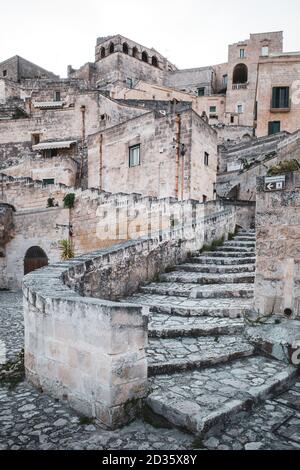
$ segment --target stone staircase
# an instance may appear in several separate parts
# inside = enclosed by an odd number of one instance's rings
[[[162,274],[157,282],[141,287],[139,292],[123,301],[150,306],[151,310],[149,325],[148,370],[151,391],[147,399],[147,405],[153,413],[162,417],[171,424],[202,436],[214,426],[229,422],[239,412],[251,409],[256,404],[288,385],[294,378],[296,374],[295,368],[256,353],[253,345],[248,342],[243,335],[244,326],[243,317],[244,310],[251,308],[253,303],[253,289],[255,273],[255,232],[241,230],[233,240],[227,241],[214,251],[197,254],[171,272]]]

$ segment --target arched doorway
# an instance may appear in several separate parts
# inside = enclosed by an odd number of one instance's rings
[[[248,69],[246,65],[241,63],[241,64],[236,65],[233,72],[233,84],[243,84],[247,83],[248,79]]]
[[[37,246],[33,246],[27,250],[24,260],[24,275],[25,275],[35,270],[48,265],[48,260],[47,256],[43,250],[39,247]]]

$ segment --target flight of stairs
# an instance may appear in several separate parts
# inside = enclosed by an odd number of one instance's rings
[[[295,368],[256,353],[252,344],[247,341],[243,335],[244,326],[243,312],[253,306],[253,292],[255,272],[255,232],[240,230],[233,241],[227,241],[214,251],[196,254],[183,264],[176,267],[173,272],[162,274],[159,281],[141,287],[139,292],[123,301],[151,306],[149,326],[148,371],[151,391],[147,399],[147,405],[153,413],[161,416],[171,424],[200,435],[204,434],[214,426],[226,423],[236,416],[238,412],[250,409],[257,403],[289,384],[295,376]]]

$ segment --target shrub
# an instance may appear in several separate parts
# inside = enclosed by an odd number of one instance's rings
[[[66,239],[59,241],[59,243],[61,252],[61,259],[64,260],[68,260],[74,258],[75,254],[70,241]]]
[[[278,164],[271,167],[268,171],[267,175],[270,176],[274,176],[289,172],[298,171],[300,168],[300,166],[297,160],[293,159],[294,160],[287,160],[279,162]]]
[[[73,208],[74,206],[75,198],[75,194],[73,193],[69,193],[67,194],[66,194],[63,200],[65,209],[66,208]]]

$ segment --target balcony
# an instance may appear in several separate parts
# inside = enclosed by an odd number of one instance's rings
[[[242,83],[238,84],[233,84],[232,86],[232,90],[234,90],[247,89],[248,87],[248,83]]]

